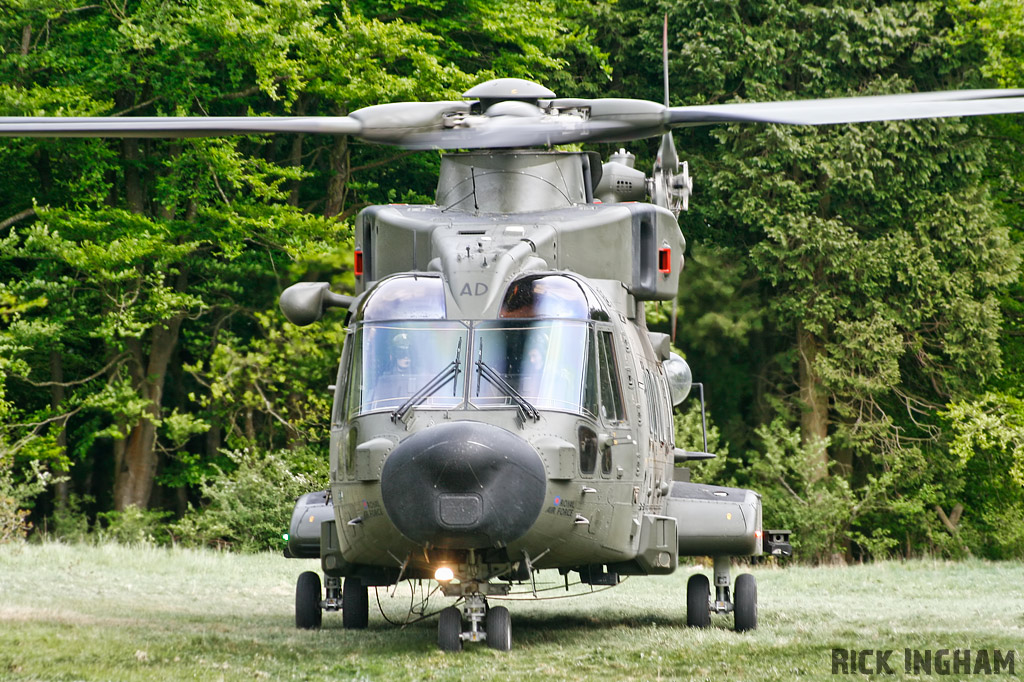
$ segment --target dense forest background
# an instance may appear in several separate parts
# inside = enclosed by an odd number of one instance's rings
[[[755,487],[765,494],[765,525],[792,527],[802,557],[818,561],[921,554],[1024,558],[1024,286],[1020,275],[1024,204],[1024,118],[1005,116],[812,128],[728,125],[678,131],[676,142],[695,179],[696,193],[680,223],[689,244],[674,340],[706,386],[715,460],[694,473],[703,479]],[[282,289],[297,280],[330,280],[338,292],[351,287],[351,226],[361,207],[381,202],[431,202],[440,157],[312,134],[185,140],[5,139],[0,147],[0,541],[37,534],[208,543],[250,550],[276,546],[297,494],[324,486],[329,393],[343,330],[338,316],[302,331],[285,323],[275,304]],[[339,115],[373,103],[454,98],[477,82],[502,75],[536,79],[562,96],[623,96],[662,100],[661,25],[668,13],[672,105],[987,87],[1024,87],[1024,7],[1016,0],[817,0],[537,0],[515,4],[480,0],[0,0],[0,115]],[[680,446],[698,437],[696,407],[685,402],[676,422]],[[670,305],[649,308],[651,325],[670,332]],[[629,145],[643,168],[652,162],[656,141]]]

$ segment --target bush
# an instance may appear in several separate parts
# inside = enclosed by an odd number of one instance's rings
[[[237,466],[233,471],[225,472],[211,481],[202,485],[202,493],[208,504],[200,509],[191,508],[181,520],[171,526],[171,530],[177,540],[183,544],[225,547],[245,552],[253,552],[281,548],[281,534],[287,530],[296,498],[302,494],[327,487],[326,459],[307,451],[280,451],[263,454],[247,449],[226,453]]]
[[[124,510],[99,513],[97,517],[96,537],[100,542],[111,541],[124,545],[165,545],[170,543],[171,536],[166,524],[167,519],[174,513],[165,511],[144,510],[134,506],[130,506]]]
[[[90,539],[90,525],[86,507],[95,504],[95,497],[88,495],[70,494],[66,502],[62,504],[58,503],[49,521],[48,528],[48,534],[49,538],[73,543],[86,542]]]
[[[33,500],[53,482],[52,475],[42,469],[38,462],[33,461],[23,474],[24,480],[19,480],[12,457],[0,455],[0,544],[18,541],[24,541],[32,527],[28,519]]]
[[[730,463],[728,443],[722,442],[720,431],[711,416],[710,412],[706,412],[707,451],[715,455],[715,459],[689,462],[687,466],[691,471],[691,480],[695,482],[710,483],[727,486],[735,485],[735,481],[725,475]],[[699,400],[691,399],[685,411],[679,411],[674,414],[675,440],[676,447],[692,451],[701,451],[705,450],[704,439],[704,431]]]

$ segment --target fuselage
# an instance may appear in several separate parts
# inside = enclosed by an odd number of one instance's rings
[[[331,430],[331,483],[342,574],[361,575],[365,581],[393,582],[396,577],[431,576],[439,561],[462,566],[484,580],[524,562],[535,568],[583,569],[592,565],[618,566],[626,574],[638,555],[645,518],[659,515],[672,478],[674,444],[669,389],[662,363],[667,357],[667,340],[647,331],[642,301],[669,298],[676,291],[684,241],[670,212],[648,204],[595,204],[587,154],[493,153],[455,156],[442,176],[437,205],[373,207],[357,220],[356,247],[362,266],[338,376]]]

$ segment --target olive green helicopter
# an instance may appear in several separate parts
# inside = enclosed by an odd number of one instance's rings
[[[366,141],[415,149],[444,150],[434,205],[379,205],[363,209],[355,223],[355,296],[332,292],[327,283],[296,283],[282,293],[279,307],[294,325],[312,325],[333,307],[345,310],[347,331],[334,390],[330,443],[330,489],[301,496],[291,517],[286,556],[320,560],[322,572],[302,572],[295,592],[295,622],[299,628],[319,628],[324,611],[341,611],[344,628],[368,627],[368,588],[431,579],[454,604],[439,611],[437,638],[441,649],[453,652],[474,641],[502,651],[511,648],[511,612],[496,602],[516,583],[534,584],[538,571],[555,570],[586,585],[615,585],[625,576],[670,574],[678,568],[680,556],[712,556],[712,578],[696,572],[686,584],[686,619],[690,626],[708,627],[712,613],[732,613],[739,632],[757,627],[757,588],[753,574],[731,577],[731,558],[792,554],[788,531],[763,530],[761,499],[756,491],[690,482],[686,462],[714,456],[675,447],[672,411],[692,389],[691,371],[664,334],[647,329],[643,304],[676,297],[686,244],[675,217],[687,207],[693,184],[672,140],[672,128],[727,123],[815,125],[1024,112],[1024,90],[983,90],[681,107],[644,100],[561,98],[537,83],[506,77],[473,86],[460,101],[387,103],[339,117],[0,117],[0,137],[190,137],[282,132],[353,135]],[[661,135],[662,139],[651,177],[633,167],[633,155],[621,149],[603,164],[596,152],[552,150],[555,145],[628,141]]]

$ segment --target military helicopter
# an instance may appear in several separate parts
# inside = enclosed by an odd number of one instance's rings
[[[506,651],[512,646],[509,609],[487,603],[545,569],[577,574],[584,585],[616,585],[624,575],[664,575],[676,571],[680,556],[713,556],[713,582],[698,572],[687,583],[687,623],[706,628],[712,613],[733,613],[737,631],[757,627],[757,587],[751,573],[731,579],[731,557],[792,554],[788,531],[764,531],[760,496],[754,491],[690,482],[685,463],[714,456],[675,447],[670,410],[689,393],[693,381],[686,361],[671,351],[668,336],[646,329],[644,302],[670,300],[677,292],[686,244],[675,217],[687,206],[693,183],[671,140],[671,128],[733,122],[810,125],[1023,112],[1024,90],[983,90],[835,99],[672,107],[644,100],[559,98],[540,84],[506,77],[476,85],[460,101],[385,103],[335,118],[242,117],[0,118],[1,136],[183,137],[275,132],[344,134],[414,149],[458,150],[443,156],[435,204],[375,206],[361,211],[355,225],[355,296],[332,293],[327,283],[297,283],[282,293],[279,306],[291,323],[311,325],[334,307],[345,311],[348,333],[341,354],[331,418],[330,489],[302,496],[293,510],[286,555],[320,559],[323,573],[302,572],[295,588],[295,618],[298,628],[320,628],[324,611],[341,611],[344,628],[368,627],[368,586],[391,586],[407,580],[436,580],[443,594],[462,603],[440,610],[437,637],[441,650],[459,651],[468,640]],[[633,167],[633,156],[622,149],[603,164],[594,152],[550,151],[552,145],[631,140],[663,135],[651,178]]]

